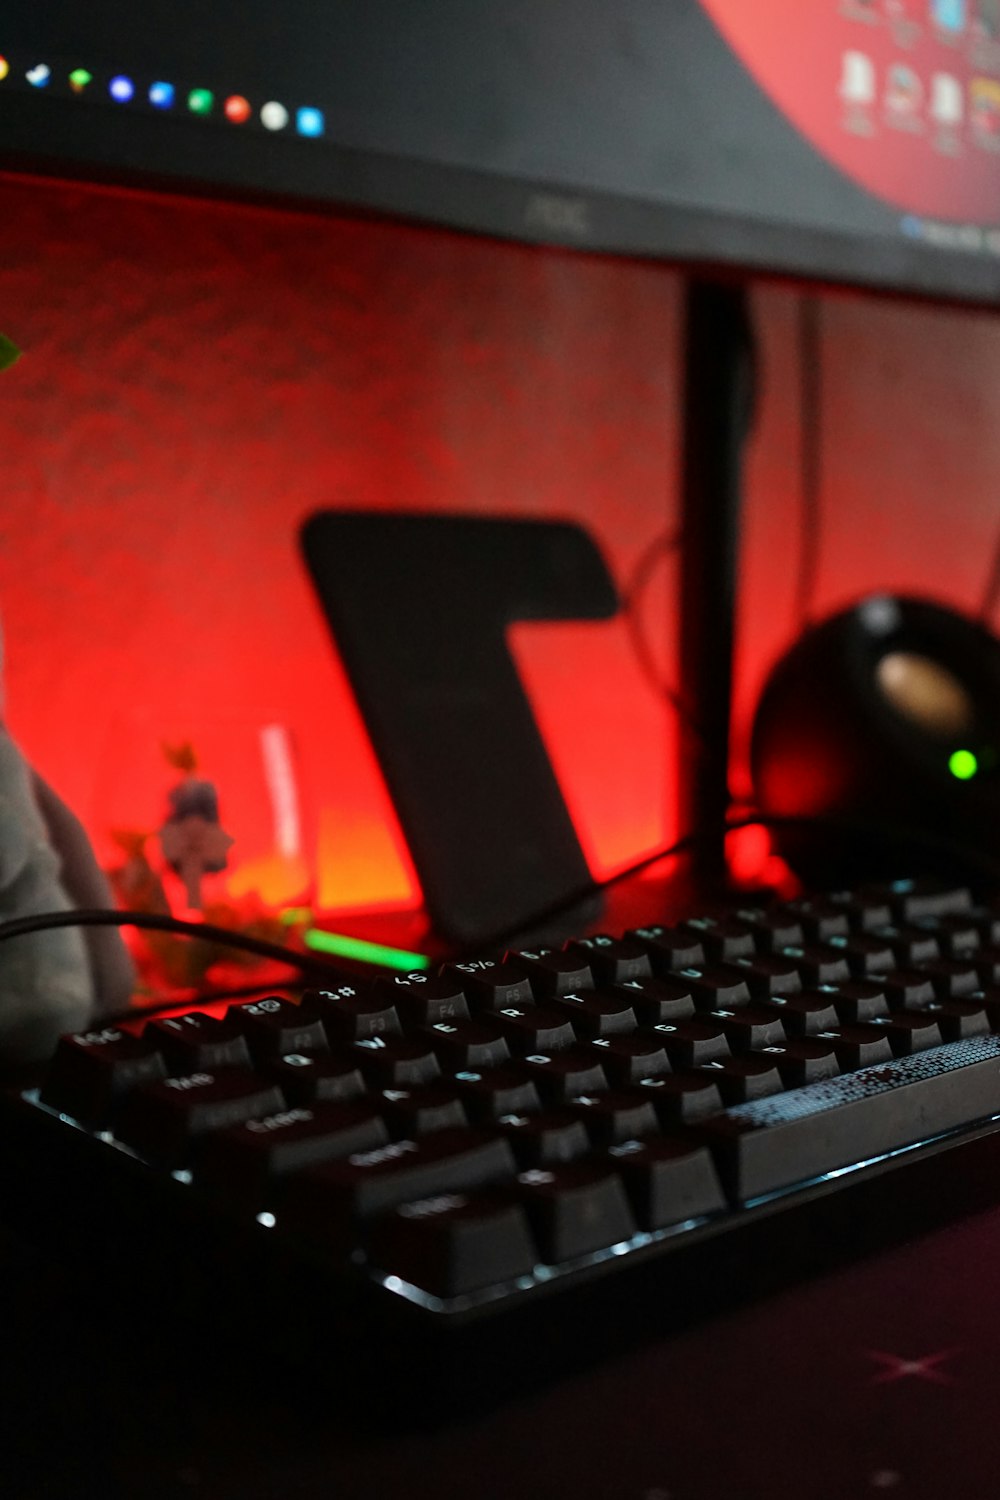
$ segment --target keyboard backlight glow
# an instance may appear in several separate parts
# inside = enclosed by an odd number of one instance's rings
[[[302,935],[305,945],[314,950],[345,958],[382,965],[404,971],[409,971],[430,968],[431,960],[425,956],[347,936],[310,928]]]

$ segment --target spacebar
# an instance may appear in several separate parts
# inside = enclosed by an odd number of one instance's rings
[[[935,1048],[729,1109],[704,1127],[726,1194],[737,1204],[873,1158],[1000,1112],[1000,1036],[981,1036]]]

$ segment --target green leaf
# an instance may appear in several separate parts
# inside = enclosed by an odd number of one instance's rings
[[[21,357],[21,351],[15,343],[4,334],[0,333],[0,372],[12,366]]]

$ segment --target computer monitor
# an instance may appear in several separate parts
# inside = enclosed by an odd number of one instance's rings
[[[994,0],[558,0],[440,0],[417,6],[410,0],[289,0],[278,9],[265,0],[105,0],[98,6],[78,0],[11,0],[1,31],[0,151],[4,165],[335,205],[494,234],[703,265],[721,265],[992,304],[1000,294],[1000,12]]]
[[[480,260],[490,236],[605,253],[636,270],[629,308],[645,296],[654,328],[657,261],[726,277],[738,285],[759,273],[967,303],[994,305],[1000,280],[991,204],[999,175],[992,122],[999,44],[987,4],[844,0],[841,6],[698,0],[541,0],[502,7],[475,0],[452,3],[289,4],[279,14],[257,2],[88,7],[74,3],[10,6],[0,36],[0,166],[78,181],[106,181],[392,219],[475,232],[467,261]],[[174,733],[197,729],[200,752],[235,743],[274,803],[275,845],[292,841],[288,774],[296,737],[211,727],[201,700]],[[102,774],[105,805],[125,806],[120,758],[141,735],[147,760],[157,759],[162,720],[128,704]],[[358,227],[355,258],[338,291],[345,312],[336,334],[392,342],[390,310],[377,325],[351,319],[352,276],[367,255],[391,256],[384,235]],[[340,812],[322,826],[338,906],[347,886],[370,897],[382,878],[358,879],[344,850],[353,836]],[[718,577],[690,566],[702,607],[688,633],[717,657],[726,655],[725,631],[712,641],[700,624],[724,598],[733,560],[724,556]],[[417,469],[387,462],[375,507],[441,499]],[[545,513],[588,515],[569,479],[523,495]],[[667,490],[666,396],[645,374],[634,387],[646,427],[664,424],[663,489]],[[274,391],[287,421],[281,441],[298,433],[295,378],[278,358]],[[364,504],[372,495],[325,481],[315,503]],[[214,613],[185,630],[183,653],[196,653],[218,624]],[[596,378],[613,384],[625,367],[596,342]],[[728,705],[728,683],[700,659],[690,672],[718,689],[716,707]],[[541,301],[542,314],[582,291],[578,276]],[[351,441],[378,449],[393,424],[379,421]],[[602,521],[620,520],[609,467]],[[605,872],[622,861],[627,833],[597,863]],[[66,743],[50,712],[36,742]],[[175,225],[161,221],[156,233],[199,232],[190,213]],[[445,297],[446,254],[435,260],[433,296]],[[154,380],[167,401],[175,376],[160,360]],[[636,822],[631,848],[643,853],[653,820]],[[274,268],[292,264],[276,247],[255,246]],[[141,308],[159,348],[178,349]],[[157,496],[158,507],[189,502],[186,474],[176,499]],[[506,504],[514,480],[484,486]],[[299,697],[312,691],[305,667],[295,664]],[[116,363],[117,379],[135,368],[135,350]],[[664,395],[663,415],[650,418],[650,392]],[[269,473],[280,489],[288,447]],[[540,371],[549,352],[540,345],[529,353]],[[122,473],[143,488],[131,455]],[[132,318],[125,277],[119,313]],[[586,775],[601,780],[598,747]],[[114,227],[102,222],[102,246],[113,244]],[[92,422],[102,437],[100,391]],[[695,492],[687,510],[705,521]],[[488,461],[511,457],[495,442]],[[738,463],[723,480],[738,488]],[[688,400],[689,416],[711,408]],[[91,296],[97,272],[80,289]]]

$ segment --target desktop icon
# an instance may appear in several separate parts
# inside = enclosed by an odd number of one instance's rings
[[[922,106],[924,89],[920,79],[911,67],[902,63],[892,63],[887,75],[885,94],[885,108],[888,116],[896,123],[905,123],[914,120]]]
[[[128,102],[133,98],[135,91],[134,83],[130,78],[124,75],[117,75],[110,80],[108,87],[110,96],[117,102],[123,103]]]
[[[876,90],[875,69],[872,59],[867,54],[852,50],[844,53],[840,90],[841,97],[849,104],[856,105],[870,104],[874,102]]]
[[[45,87],[48,83],[51,75],[51,71],[49,67],[43,63],[39,63],[27,71],[25,75],[28,83],[34,87],[39,88]]]
[[[937,73],[932,76],[929,110],[931,118],[938,124],[945,127],[955,127],[961,124],[964,116],[964,100],[962,86],[959,79],[949,74]]]
[[[214,104],[214,95],[210,90],[203,88],[195,88],[189,92],[187,102],[189,110],[197,115],[207,115],[212,111]]]
[[[323,135],[325,128],[324,114],[319,109],[312,107],[302,107],[296,111],[296,128],[299,134],[309,137],[318,137]]]
[[[174,85],[164,81],[155,81],[150,85],[148,96],[150,104],[159,109],[168,109],[173,106],[175,97]]]
[[[289,121],[289,113],[284,105],[276,101],[267,101],[260,110],[260,117],[262,125],[269,130],[276,131],[285,128]]]
[[[939,30],[946,32],[957,33],[963,30],[966,20],[966,0],[931,0],[930,10],[932,20]]]
[[[224,105],[224,112],[226,117],[230,122],[238,124],[245,123],[251,113],[251,106],[244,96],[234,95],[227,98]]]
[[[73,92],[78,93],[82,93],[93,80],[93,75],[86,69],[81,67],[73,70],[69,75],[69,85]]]
[[[10,71],[10,65],[6,58],[0,56],[0,82],[7,77]]]

